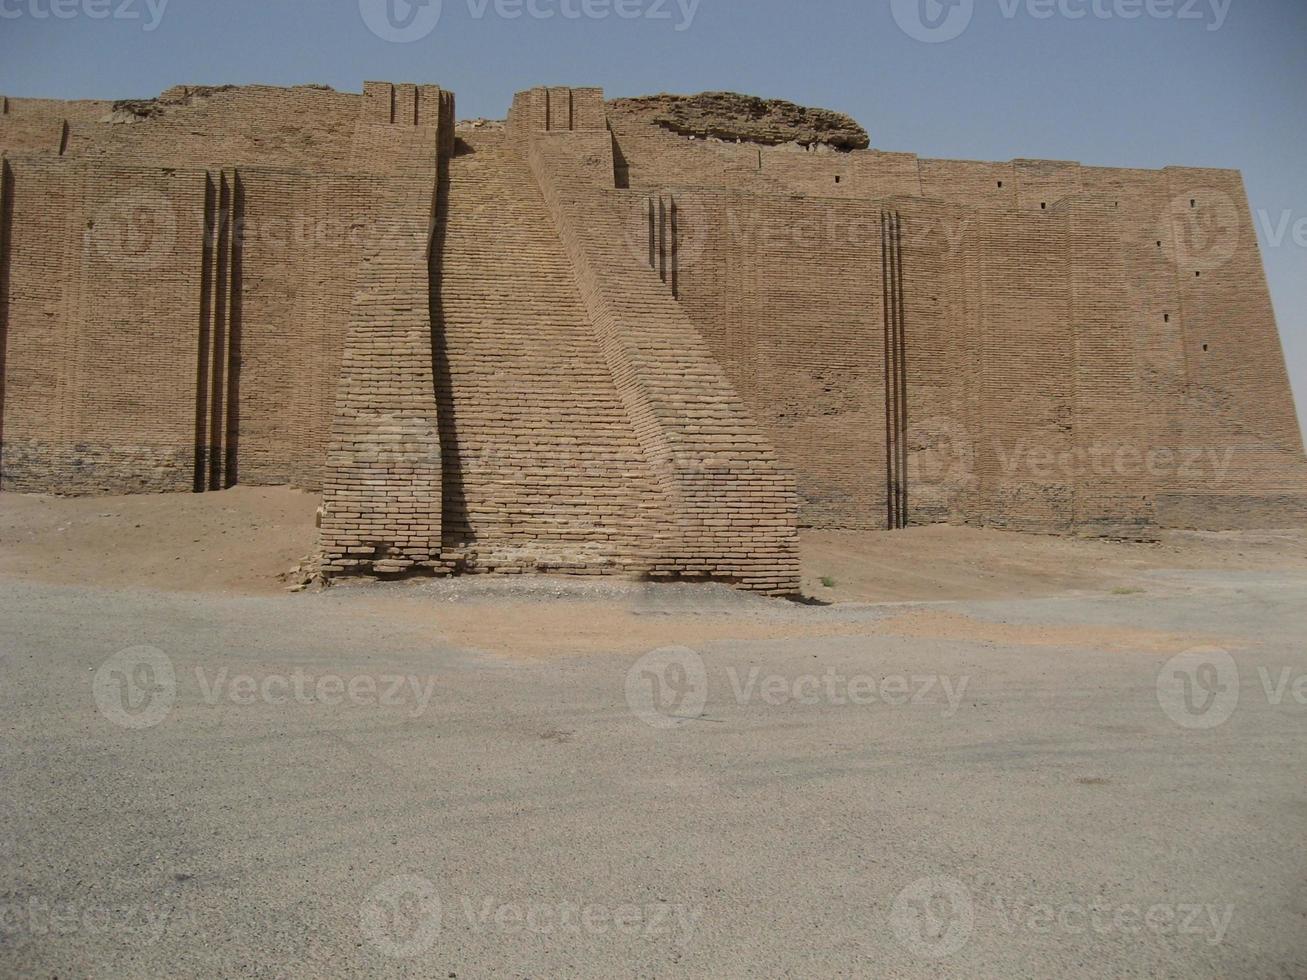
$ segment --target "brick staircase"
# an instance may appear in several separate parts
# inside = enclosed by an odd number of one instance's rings
[[[660,502],[654,476],[644,459],[580,297],[570,262],[528,166],[497,132],[464,134],[452,159],[437,230],[432,306],[443,463],[443,559],[466,571],[560,571],[575,573],[644,570]]]

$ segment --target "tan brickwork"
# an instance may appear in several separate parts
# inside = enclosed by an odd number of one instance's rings
[[[433,85],[366,82],[360,95],[316,87],[173,88],[155,100],[63,102],[0,97],[0,490],[69,493],[217,490],[236,484],[294,484],[324,491],[321,544],[327,573],[560,571],[716,578],[770,594],[798,590],[797,526],[871,529],[950,520],[1056,533],[1141,534],[1151,526],[1251,527],[1307,521],[1307,465],[1248,201],[1237,172],[1171,167],[1156,172],[1023,159],[1000,163],[921,159],[914,154],[690,139],[607,110],[599,88],[536,88],[516,95],[506,126],[455,126],[453,95]]]
[[[906,481],[909,521],[962,520],[1028,530],[1131,534],[1150,524],[1217,527],[1300,522],[1307,513],[1307,467],[1250,212],[1238,174],[1178,168],[1155,171],[1088,168],[1066,161],[1017,160],[1007,163],[929,160],[872,151],[837,153],[688,139],[621,120],[615,131],[616,183],[629,189],[627,236],[640,237],[646,200],[676,199],[680,218],[676,296],[798,479],[803,523],[823,527],[889,526],[897,470]],[[880,233],[869,212],[891,206],[901,222],[901,283],[881,275]],[[908,408],[898,416],[892,391],[891,313],[901,303]],[[869,419],[881,412],[885,417],[871,447]]]

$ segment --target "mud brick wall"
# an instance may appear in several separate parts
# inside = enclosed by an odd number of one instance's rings
[[[6,403],[6,367],[8,344],[10,280],[11,257],[13,180],[8,159],[0,152],[0,477],[3,473],[5,407]],[[0,479],[0,490],[4,480]]]
[[[244,168],[240,172],[239,225],[240,325],[238,482],[248,484],[290,484],[313,489],[320,488],[346,330],[353,296],[355,272],[372,229],[368,223],[370,203],[379,192],[372,178],[350,175],[312,175],[299,172]]]
[[[400,572],[419,566],[431,567],[440,558],[441,480],[439,432],[433,376],[427,274],[427,247],[434,183],[415,179],[393,178],[377,209],[397,231],[407,231],[410,239],[368,243],[355,285],[326,462],[321,547],[326,564],[337,573],[359,571]]]
[[[851,486],[883,462],[891,471],[903,451],[910,521],[966,520],[1028,530],[1135,533],[1150,523],[1238,525],[1247,512],[1293,520],[1307,483],[1292,402],[1247,203],[1237,174],[1225,171],[1088,169],[1067,161],[1016,160],[1005,163],[920,160],[908,154],[807,152],[704,141],[633,128],[623,120],[616,136],[615,182],[663,208],[676,201],[676,265],[668,284],[799,478],[804,522],[820,526],[881,526],[881,501],[832,488]],[[875,436],[867,425],[887,387],[868,384],[863,370],[828,362],[822,386],[809,385],[807,362],[820,359],[822,328],[875,374],[898,360],[851,339],[877,332],[864,289],[872,278],[849,270],[841,257],[876,246],[865,229],[835,247],[811,248],[792,231],[810,221],[838,230],[848,207],[891,206],[902,223],[898,271],[878,298],[888,311],[902,303],[907,411]],[[653,265],[662,265],[666,237],[638,200],[627,207],[628,239],[654,228]],[[806,437],[792,439],[786,399],[806,405],[799,415]],[[1239,337],[1250,338],[1248,359],[1213,357]],[[792,341],[765,347],[770,323]],[[1174,462],[1198,455],[1210,460],[1199,468]],[[796,246],[778,251],[768,246],[779,239]]]
[[[79,166],[56,162],[11,160],[6,183],[7,251],[4,279],[5,384],[0,489],[39,492],[96,492],[125,488],[156,491],[192,489],[195,473],[197,335],[203,279],[205,173]]]
[[[360,138],[372,153],[372,168],[378,173],[366,223],[380,233],[367,236],[355,277],[326,461],[320,543],[325,569],[334,574],[364,572],[393,573],[440,567],[442,502],[441,447],[433,359],[429,277],[441,148],[451,143],[441,129],[442,116],[452,115],[452,108],[425,115],[420,110],[392,112],[397,98],[372,85],[360,108]],[[399,104],[417,93],[401,90]],[[377,130],[391,129],[389,142]]]
[[[675,208],[675,242],[659,246],[659,253],[675,253],[678,300],[756,420],[768,434],[782,462],[795,473],[802,524],[827,527],[883,527],[886,513],[885,451],[884,320],[879,206],[864,203],[673,188],[656,201],[663,211]],[[631,238],[638,243],[643,214],[656,199],[632,191]]]
[[[873,150],[848,153],[689,139],[606,114],[600,89],[536,88],[516,96],[506,129],[468,130],[456,153],[453,96],[436,86],[367,82],[361,95],[315,87],[175,88],[152,100],[67,102],[0,98],[0,489],[75,493],[218,489],[244,482],[324,488],[323,544],[334,571],[563,570],[714,576],[769,593],[797,588],[796,526],[871,528],[949,520],[1037,531],[1130,534],[1158,526],[1223,527],[1299,523],[1307,513],[1307,464],[1248,203],[1237,172],[1173,167],[1159,171],[1087,167],[1066,160],[948,161]],[[538,380],[578,390],[565,405]],[[573,458],[586,493],[560,478]]]

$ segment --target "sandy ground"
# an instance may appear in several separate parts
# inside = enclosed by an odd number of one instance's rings
[[[76,498],[0,493],[0,575],[57,584],[264,596],[286,590],[285,574],[315,547],[314,515],[321,496],[291,489],[241,487],[219,493]],[[1289,567],[1307,569],[1307,530],[1252,532],[1165,532],[1157,543],[1093,541],[965,527],[938,526],[895,532],[803,532],[802,546],[804,594],[823,602],[905,602],[1112,593],[1126,596],[1159,589],[1157,569],[1252,570]],[[576,579],[566,588],[584,593],[586,579]],[[606,581],[592,590],[597,596],[609,597]],[[469,596],[483,589],[497,595],[490,586],[471,585]]]
[[[542,577],[363,583],[289,595],[278,576],[312,548],[314,497],[289,491],[247,489],[205,496],[76,500],[0,496],[0,976],[808,977],[1307,976],[1307,747],[1307,533],[1172,534],[1156,545],[1125,545],[942,527],[889,534],[805,536],[805,570],[816,605],[764,599],[724,588]]]
[[[279,577],[313,549],[315,538],[314,518],[321,495],[280,488],[239,487],[220,493],[116,496],[76,498],[0,493],[0,575],[50,583],[237,594],[268,594],[286,587]]]

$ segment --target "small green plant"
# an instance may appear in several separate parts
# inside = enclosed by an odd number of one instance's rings
[[[822,576],[820,579],[822,586],[829,589],[836,587],[836,581],[833,577],[827,576]]]
[[[1112,594],[1119,596],[1126,596],[1143,594],[1145,590],[1141,588],[1131,587],[1118,587],[1113,589]]]

